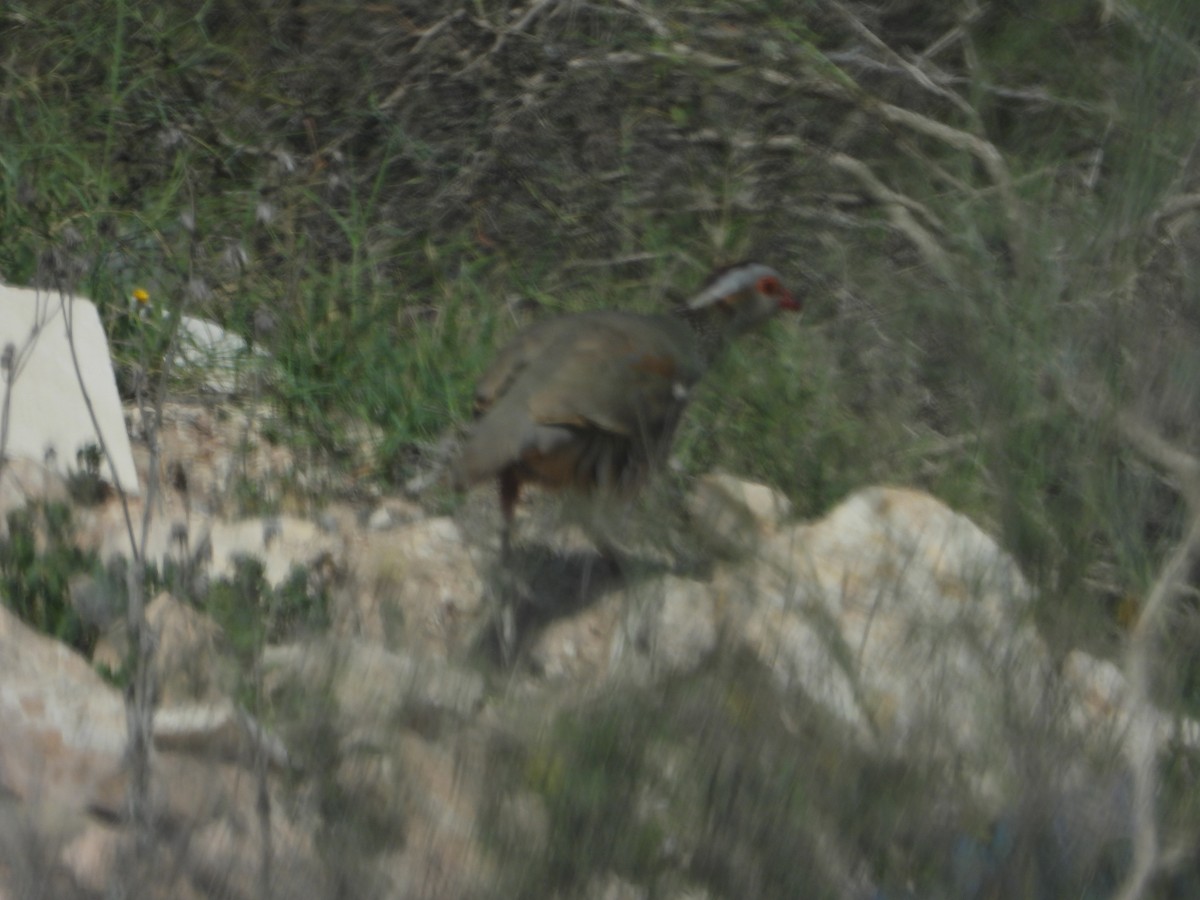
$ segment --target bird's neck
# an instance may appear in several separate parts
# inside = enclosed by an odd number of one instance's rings
[[[696,309],[684,307],[677,310],[677,315],[687,323],[696,337],[700,352],[706,365],[713,363],[734,336],[727,310],[720,303]]]

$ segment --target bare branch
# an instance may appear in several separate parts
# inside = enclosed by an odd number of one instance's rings
[[[901,125],[975,156],[987,172],[998,190],[1008,227],[1008,243],[1019,271],[1024,267],[1023,237],[1024,223],[1007,166],[1001,153],[991,142],[918,113],[887,103],[878,103],[870,106],[887,122]]]
[[[910,76],[918,85],[950,102],[974,124],[978,124],[979,119],[977,111],[959,95],[935,83],[922,69],[906,60],[876,35],[859,19],[839,2],[833,5],[855,32],[894,63],[900,69]]]
[[[927,263],[940,277],[948,281],[953,281],[953,265],[949,257],[933,235],[918,222],[912,213],[916,211],[929,221],[937,223],[936,217],[919,203],[890,189],[878,179],[866,164],[845,154],[835,153],[830,158],[831,165],[851,174],[861,182],[871,196],[884,207],[894,227],[910,240]]]
[[[1165,220],[1173,220],[1188,213],[1194,212],[1200,208],[1200,193],[1188,193],[1174,196],[1164,201],[1152,218],[1151,225],[1155,225]]]
[[[617,5],[628,10],[640,18],[649,30],[659,38],[668,38],[671,33],[669,28],[660,20],[642,6],[632,0],[616,0]]]
[[[1146,459],[1166,472],[1196,512],[1200,514],[1200,459],[1172,444],[1147,422],[1128,410],[1117,413],[1116,424],[1122,436]]]
[[[920,70],[923,77],[928,78],[936,86],[948,88],[952,86],[965,86],[970,85],[987,94],[1036,106],[1059,107],[1094,114],[1102,114],[1106,109],[1099,104],[1053,94],[1044,87],[1015,88],[948,73],[934,67]],[[859,69],[898,75],[906,73],[912,64],[902,60],[898,63],[889,63],[864,54],[861,50],[831,51],[826,57],[838,64]]]
[[[1129,410],[1118,411],[1114,421],[1119,434],[1140,454],[1163,471],[1176,483],[1188,506],[1190,516],[1189,527],[1157,574],[1134,626],[1126,650],[1124,673],[1128,687],[1124,702],[1128,724],[1124,748],[1132,779],[1133,859],[1131,868],[1116,897],[1120,900],[1139,900],[1144,897],[1155,874],[1163,868],[1165,859],[1160,843],[1155,801],[1159,788],[1157,761],[1163,739],[1160,727],[1161,714],[1156,710],[1151,697],[1150,661],[1155,654],[1172,599],[1180,592],[1188,572],[1200,552],[1200,459],[1170,442],[1149,423]],[[1086,415],[1095,418],[1102,414],[1102,404],[1085,389],[1073,384],[1067,391],[1068,401]]]
[[[1158,726],[1158,717],[1150,696],[1150,661],[1171,600],[1177,592],[1200,548],[1200,509],[1193,507],[1191,523],[1186,534],[1173,551],[1152,586],[1136,624],[1126,654],[1125,673],[1129,688],[1127,695],[1127,712],[1129,719],[1125,750],[1133,781],[1132,807],[1134,852],[1131,870],[1116,897],[1120,900],[1138,900],[1144,896],[1152,878],[1162,864],[1155,803],[1158,786],[1157,760],[1161,741]]]
[[[479,65],[486,58],[496,55],[505,45],[510,36],[524,32],[550,7],[560,0],[535,0],[516,23],[498,34],[492,46],[485,55],[478,57],[463,69],[464,73]]]

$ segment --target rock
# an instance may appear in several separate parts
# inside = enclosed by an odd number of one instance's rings
[[[81,656],[53,639],[34,632],[0,604],[0,721],[4,722],[0,750],[0,795],[9,794],[24,804],[43,835],[67,835],[82,828],[91,799],[100,784],[117,769],[127,738],[124,703],[119,692],[101,679]]]
[[[290,579],[296,567],[304,571],[313,583],[324,586],[346,568],[345,541],[340,535],[323,530],[317,523],[293,516],[264,517],[227,521],[188,511],[180,499],[167,494],[158,500],[143,546],[143,558],[164,570],[170,562],[199,594],[211,578],[228,578],[234,574],[239,557],[260,560],[266,582],[276,589]],[[130,543],[125,523],[125,512],[118,504],[108,504],[101,508],[81,511],[77,532],[78,545],[105,560],[130,556]],[[129,506],[140,539],[143,508],[139,500]]]
[[[121,827],[105,822],[90,821],[82,832],[63,848],[61,856],[64,866],[73,876],[78,886],[97,895],[103,895],[110,886],[122,853],[126,852],[128,844],[128,833]]]
[[[236,663],[224,649],[221,629],[211,618],[194,608],[177,600],[169,592],[163,591],[146,606],[146,619],[155,641],[154,667],[162,704],[169,706],[201,700],[213,700],[227,696],[235,690],[237,682]]]
[[[372,530],[380,531],[389,530],[399,526],[409,525],[425,518],[423,511],[414,503],[393,498],[370,513],[367,522],[367,527]]]
[[[200,380],[201,387],[213,393],[234,394],[241,387],[246,374],[252,367],[255,356],[266,356],[261,348],[252,352],[245,339],[228,331],[215,323],[204,319],[183,315],[180,319],[177,341],[176,364],[182,374],[193,372]]]
[[[221,897],[259,898],[262,846],[258,824],[258,780],[243,767],[195,758],[195,754],[232,756],[230,744],[244,739],[246,720],[227,705],[224,714],[197,716],[194,711],[160,711],[155,721],[156,747],[151,775],[151,815],[155,824],[143,871],[135,872],[122,865],[131,856],[133,835],[128,826],[125,711],[120,692],[101,680],[81,657],[52,639],[32,632],[0,605],[0,719],[4,724],[0,747],[0,819],[21,822],[26,831],[12,836],[0,828],[0,890],[9,881],[3,860],[16,846],[46,848],[35,882],[58,896],[73,896],[75,890],[149,897],[211,896],[215,885]],[[274,883],[283,896],[326,896],[328,889],[310,829],[291,817],[274,784],[268,782]],[[169,752],[168,747],[185,747],[188,754]],[[266,743],[271,754],[277,756],[278,746]]]
[[[200,889],[200,896],[255,900],[263,895],[261,889],[264,844],[259,803],[260,779],[239,766],[198,760],[186,755],[166,753],[156,758],[150,786],[151,815],[159,842],[151,847],[143,871],[112,870],[106,882],[110,887],[123,886],[129,896],[158,896],[153,890],[179,882]],[[290,817],[272,779],[265,784],[270,815],[271,883],[278,896],[299,897],[328,897],[330,886],[309,823]],[[120,771],[95,809],[105,821],[126,823],[125,792],[128,774]],[[121,858],[128,858],[132,834],[124,833]]]
[[[261,756],[272,766],[282,769],[290,767],[290,757],[282,742],[268,732],[247,713],[228,699],[209,703],[178,704],[157,709],[153,724],[153,739],[156,748],[214,760],[237,761],[250,766]]]
[[[478,837],[480,828],[479,815],[485,800],[484,770],[479,761],[458,759],[439,745],[407,734],[400,737],[398,757],[400,770],[405,773],[404,806],[409,812],[405,825],[405,840],[400,848],[383,862],[392,888],[386,896],[405,897],[469,897],[496,883],[495,866],[484,852]]]
[[[981,759],[997,747],[997,733],[1014,705],[1027,716],[1035,716],[1052,680],[1046,649],[1026,617],[1031,592],[1012,560],[975,525],[931,497],[912,491],[872,487],[850,497],[819,522],[782,531],[765,546],[761,559],[729,578],[735,585],[743,575],[744,612],[740,635],[782,682],[798,688],[846,722],[866,743],[927,758],[964,753]]]
[[[232,408],[211,401],[204,403],[168,402],[164,404],[158,437],[160,446],[160,480],[164,493],[172,493],[187,501],[187,507],[193,514],[216,515],[242,499],[248,486],[253,487],[259,500],[269,502],[279,499],[279,484],[297,481],[303,474],[295,453],[287,444],[269,439],[274,417],[271,409],[253,406]],[[140,409],[134,407],[127,411],[130,433],[141,440],[133,448],[144,479],[149,470],[149,449],[145,442],[147,428]]]
[[[326,697],[333,701],[342,727],[347,730],[370,725],[375,722],[402,719],[417,722],[446,717],[462,720],[477,710],[483,698],[483,679],[476,673],[455,667],[436,657],[419,657],[389,651],[377,645],[354,640],[326,641],[267,647],[262,659],[268,695],[273,696],[291,690],[312,698]]]
[[[344,568],[345,562],[343,541],[339,538],[324,531],[314,522],[290,516],[245,519],[232,522],[215,521],[205,536],[211,550],[211,572],[214,577],[228,577],[233,574],[238,556],[259,559],[264,564],[264,576],[271,587],[278,587],[287,581],[296,567],[318,573],[324,570],[335,572]]]
[[[1073,650],[1066,656],[1061,669],[1063,682],[1070,692],[1072,721],[1080,728],[1091,732],[1094,739],[1101,739],[1125,732],[1129,727],[1128,686],[1123,672],[1112,662],[1095,658],[1081,650]],[[1174,716],[1155,710],[1151,714],[1151,721],[1160,745],[1168,746],[1174,743],[1194,751],[1200,748],[1200,723],[1193,719]]]
[[[99,477],[113,484],[114,475],[122,490],[136,496],[140,489],[106,338],[96,307],[87,299],[63,295],[56,292],[0,285],[0,357],[5,356],[8,345],[13,348],[10,370],[0,373],[0,388],[7,386],[12,372],[9,429],[4,454],[43,463],[61,475],[80,469],[77,453],[104,444],[111,459],[100,462]]]
[[[589,881],[582,895],[585,900],[647,900],[650,896],[649,890],[642,886],[622,878],[613,873],[608,873],[604,875],[597,875]]]
[[[105,631],[121,620],[124,613],[125,601],[123,594],[116,584],[105,578],[99,578],[89,573],[77,573],[68,579],[68,595],[69,601],[84,625]]]
[[[353,573],[350,589],[336,594],[331,612],[335,635],[358,638],[388,647],[420,647],[422,654],[442,656],[461,655],[471,646],[484,616],[484,584],[452,518],[432,518],[384,532],[367,532],[355,536],[348,551],[348,570]]]
[[[531,666],[545,678],[555,680],[589,681],[609,677],[656,677],[691,672],[698,668],[717,646],[718,630],[716,599],[711,585],[670,575],[637,583],[607,594],[577,614],[554,620],[533,637],[528,655]]]
[[[697,479],[687,499],[687,507],[693,518],[702,525],[706,535],[721,545],[736,551],[744,552],[753,548],[764,536],[776,532],[791,511],[791,503],[782,493],[766,485],[742,480],[724,473],[709,473]]]
[[[605,677],[610,671],[617,648],[615,642],[625,640],[622,633],[625,616],[630,615],[623,592],[612,592],[573,615],[561,617],[552,621],[531,638],[528,654],[529,665],[545,679],[555,681],[568,680],[578,682],[587,682]]]
[[[143,559],[160,566],[165,559],[182,565],[191,563],[197,555],[207,557],[208,552],[204,547],[204,538],[208,531],[210,518],[190,511],[180,497],[171,492],[159,493],[156,497],[148,531],[143,545]],[[129,522],[133,522],[134,538],[141,543],[144,503],[141,498],[131,498],[126,505],[118,498],[94,507],[75,508],[75,540],[82,550],[94,552],[106,564],[120,558],[128,559],[132,556]]]
[[[651,620],[651,660],[655,671],[662,674],[692,672],[716,649],[718,636],[716,599],[710,586],[694,581],[670,576],[663,580],[663,596]]]

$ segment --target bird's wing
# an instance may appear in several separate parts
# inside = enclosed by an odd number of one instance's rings
[[[466,442],[460,464],[459,482],[465,485],[497,473],[532,451],[544,455],[570,441],[577,429],[596,429],[641,443],[669,437],[692,387],[703,369],[691,330],[679,320],[604,311],[550,319],[518,334],[500,353],[479,384],[477,395],[478,418]]]
[[[539,425],[561,425],[595,428],[636,440],[660,437],[678,415],[702,369],[695,343],[687,327],[672,320],[626,314],[609,314],[582,323],[528,370],[527,408],[531,421]]]
[[[500,398],[504,397],[529,366],[536,364],[555,346],[568,339],[575,328],[574,321],[587,316],[558,316],[538,322],[519,331],[497,354],[478,382],[475,394],[475,414],[479,416],[487,412]]]

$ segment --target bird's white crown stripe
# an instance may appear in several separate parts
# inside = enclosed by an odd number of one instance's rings
[[[775,274],[771,268],[762,264],[752,264],[734,268],[724,273],[688,302],[688,307],[692,309],[700,308],[739,291],[759,278]]]

